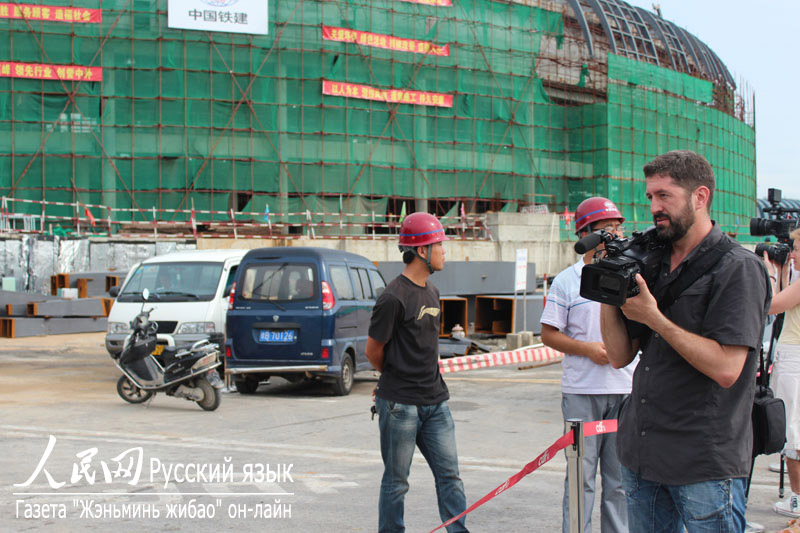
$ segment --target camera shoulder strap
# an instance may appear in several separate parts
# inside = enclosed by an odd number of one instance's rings
[[[657,296],[659,309],[663,312],[671,306],[681,294],[685,290],[717,264],[722,257],[731,250],[739,246],[738,242],[723,234],[722,238],[704,254],[696,260],[691,263],[687,267],[662,293],[661,297]]]

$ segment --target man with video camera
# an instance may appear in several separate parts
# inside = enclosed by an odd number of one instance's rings
[[[629,298],[620,308],[605,304],[601,308],[601,331],[612,366],[623,368],[642,350],[629,401],[622,407],[616,448],[623,467],[623,486],[626,491],[631,532],[680,531],[683,524],[689,531],[744,531],[746,482],[750,469],[753,438],[750,419],[755,389],[755,375],[766,314],[771,298],[768,274],[759,258],[722,233],[709,214],[715,186],[714,174],[707,160],[694,152],[681,150],[665,153],[644,166],[646,192],[659,240],[665,242],[657,277],[650,288],[639,273],[635,279],[641,293]]]

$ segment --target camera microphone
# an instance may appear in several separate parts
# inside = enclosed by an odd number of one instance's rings
[[[577,253],[582,255],[591,250],[597,247],[603,240],[602,235],[598,232],[596,233],[591,233],[576,242],[574,248]]]

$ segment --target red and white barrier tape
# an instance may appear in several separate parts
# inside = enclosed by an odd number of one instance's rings
[[[273,225],[279,228],[296,227],[307,227],[312,239],[316,238],[315,227],[340,228],[340,234],[318,237],[328,239],[351,239],[370,240],[370,236],[342,235],[344,228],[372,230],[371,240],[394,238],[391,234],[376,237],[375,229],[389,229],[391,233],[401,225],[402,215],[369,213],[325,212],[311,212],[307,210],[299,212],[271,213],[275,224],[270,223],[270,213],[225,211],[198,209],[163,209],[119,208],[81,202],[60,202],[7,197],[0,197],[4,207],[2,214],[2,231],[14,231],[42,233],[47,222],[65,222],[79,226],[84,223],[96,226],[96,221],[107,227],[110,235],[113,226],[123,225],[132,228],[137,227],[152,231],[157,239],[159,226],[173,226],[177,223],[189,223],[193,229],[192,234],[169,234],[169,238],[197,238],[196,231],[197,224],[210,227],[231,228],[235,238],[241,238],[237,234],[237,228],[254,228],[272,233]],[[461,231],[460,240],[479,241],[487,240],[481,234],[484,230],[491,240],[483,214],[463,214],[459,216],[444,216],[440,219],[447,230]],[[18,213],[20,215],[40,218],[41,230],[18,229],[9,226],[9,221],[17,215],[10,213],[6,207],[15,203],[41,206],[41,214]],[[44,206],[58,206],[74,208],[74,214],[70,216],[47,214]],[[224,220],[198,220],[197,215],[224,215]],[[172,214],[173,220],[157,220],[157,213]],[[92,216],[91,209],[105,211],[106,218]],[[203,237],[226,238],[230,236],[211,233]],[[467,229],[478,232],[474,235],[466,236]],[[112,213],[117,213],[117,220],[112,220]],[[242,236],[246,238],[262,238],[259,236]],[[173,219],[177,216],[183,217],[177,222]],[[292,238],[280,234],[277,238]],[[256,221],[265,216],[263,223]],[[287,221],[298,217],[303,220]],[[81,206],[86,216],[81,215]],[[119,235],[125,237],[128,233]],[[137,216],[143,220],[136,220]]]
[[[557,440],[536,458],[496,488],[488,493],[460,514],[443,523],[434,529],[430,533],[448,526],[462,517],[471,512],[515,485],[523,478],[539,468],[554,457],[558,451],[574,443],[574,433],[570,431]],[[613,433],[617,431],[618,425],[618,420],[601,420],[584,423],[584,437],[607,433]]]
[[[508,351],[472,355],[440,360],[439,365],[441,373],[457,372],[462,371],[528,362],[536,362],[559,361],[563,358],[563,353],[543,345],[536,345],[531,347]]]
[[[82,202],[63,202],[7,197],[1,197],[4,202],[42,205],[63,206],[75,208],[79,205],[83,207],[93,208],[118,213],[138,214],[142,216],[159,213],[191,215],[192,209],[143,208],[122,208],[110,207],[103,204],[94,204]],[[325,217],[332,218],[363,218],[373,220],[374,225],[383,226],[399,226],[401,222],[401,215],[377,213],[319,212],[298,211],[285,213],[275,212],[269,213],[273,218],[288,217],[299,217],[307,220],[309,216],[313,218]],[[482,222],[480,214],[469,213],[462,217],[454,216],[441,217],[441,220],[447,221],[454,228],[462,224],[466,218],[468,227],[472,228]],[[364,224],[332,220],[328,222],[314,223],[315,225],[336,226],[359,226]],[[195,215],[200,214],[231,216],[230,211],[194,209]],[[234,212],[235,217],[256,218],[264,217],[265,213],[261,212],[249,212]],[[374,223],[374,216],[383,217],[386,221]],[[119,220],[114,223],[137,223],[135,220],[125,221]],[[174,224],[174,221],[160,221],[157,223]],[[214,221],[203,221],[204,224],[215,223]],[[146,220],[138,223],[154,223]],[[298,225],[303,224],[299,222],[292,225]]]

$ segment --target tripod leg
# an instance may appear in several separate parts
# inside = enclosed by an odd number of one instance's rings
[[[785,456],[781,453],[780,460],[780,468],[779,491],[779,498],[783,499],[785,491],[784,479],[785,471]]]

